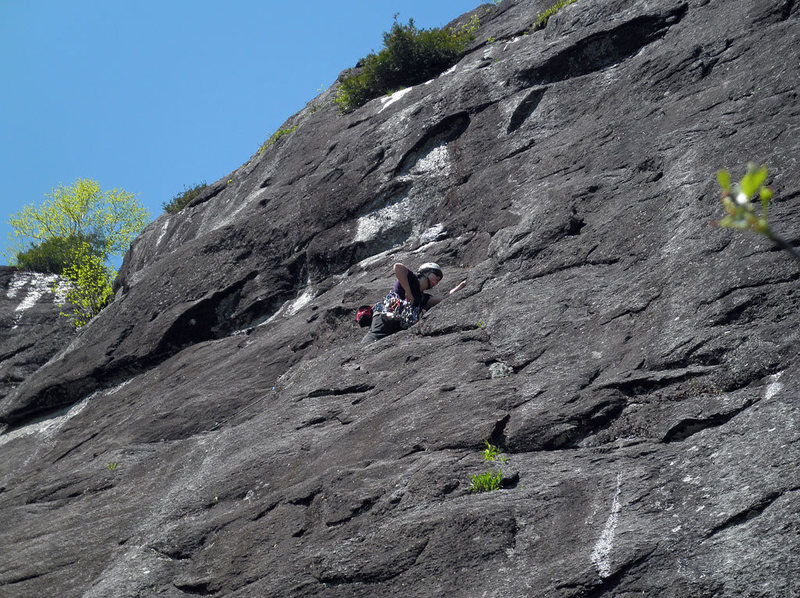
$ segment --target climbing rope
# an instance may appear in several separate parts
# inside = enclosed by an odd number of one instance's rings
[[[384,299],[373,306],[373,314],[380,314],[389,319],[398,321],[403,329],[413,326],[419,320],[420,308],[414,306],[408,301],[401,299],[396,292],[390,291]]]

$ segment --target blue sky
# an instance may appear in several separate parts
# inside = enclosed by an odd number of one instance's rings
[[[268,2],[263,0],[69,0],[0,0],[0,246],[7,247],[9,216],[28,204],[39,202],[59,183],[69,185],[79,178],[95,178],[103,189],[120,188],[135,193],[155,218],[174,195],[199,182],[212,183],[244,163],[279,126],[363,56],[382,47],[382,33],[390,28],[395,12],[403,23],[412,17],[418,27],[439,27],[480,4],[479,0],[449,0],[444,3],[418,0]]]

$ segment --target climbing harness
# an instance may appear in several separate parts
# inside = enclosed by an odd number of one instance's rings
[[[412,303],[402,299],[399,296],[395,291],[390,291],[382,301],[375,304],[372,309],[374,315],[380,314],[384,317],[398,322],[404,329],[413,326],[419,319],[420,311],[420,307],[413,307]]]

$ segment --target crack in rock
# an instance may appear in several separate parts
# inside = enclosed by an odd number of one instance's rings
[[[307,394],[305,398],[311,398],[331,396],[341,396],[351,394],[357,394],[367,392],[375,388],[375,386],[370,384],[362,383],[340,388],[325,387],[316,389]]]
[[[609,31],[601,31],[588,36],[551,57],[542,64],[520,73],[519,78],[526,86],[545,85],[589,74],[616,64],[638,53],[641,49],[664,36],[670,27],[680,21],[688,10],[688,6],[684,4],[664,15],[646,15],[634,18]]]
[[[787,493],[800,490],[800,486],[783,490],[775,491],[766,495],[755,503],[742,510],[715,526],[704,536],[706,540],[717,534],[730,528],[742,525],[759,516],[777,500]]]
[[[547,90],[547,87],[532,90],[520,103],[513,113],[508,126],[506,133],[509,134],[520,128],[523,124],[533,113],[539,105]]]

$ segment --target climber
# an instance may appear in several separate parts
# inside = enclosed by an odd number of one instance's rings
[[[417,320],[422,310],[428,310],[440,303],[445,297],[431,295],[424,292],[433,288],[443,279],[443,273],[438,264],[431,262],[420,265],[417,275],[400,262],[394,264],[393,269],[396,280],[393,288],[384,300],[375,305],[370,329],[363,339],[363,343],[371,343],[413,325]],[[450,295],[466,287],[466,279],[449,291]]]

